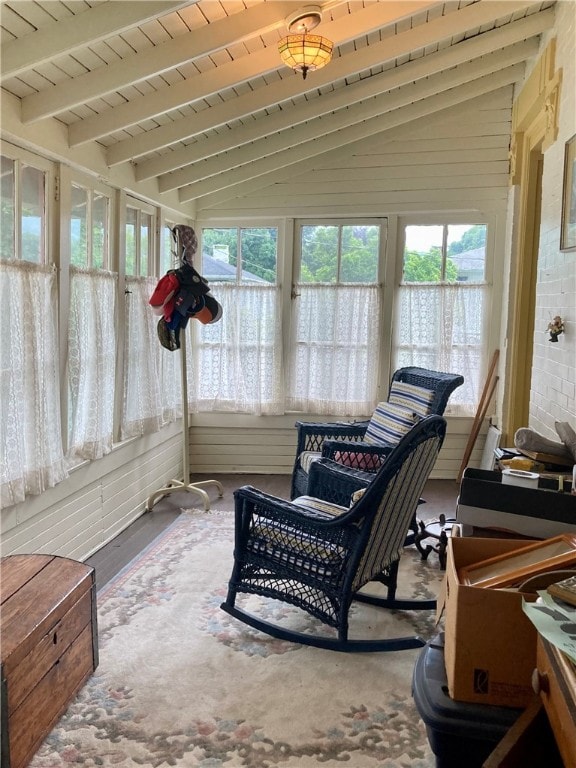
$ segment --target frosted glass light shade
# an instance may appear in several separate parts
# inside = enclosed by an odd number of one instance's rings
[[[283,63],[302,74],[305,80],[308,71],[313,71],[324,66],[332,59],[333,42],[321,36],[304,33],[289,35],[279,42],[279,52]]]

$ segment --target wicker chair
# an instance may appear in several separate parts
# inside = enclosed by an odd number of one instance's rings
[[[291,483],[291,499],[308,493],[308,473],[315,460],[320,457],[328,458],[351,467],[373,474],[377,471],[396,443],[367,444],[364,440],[370,421],[369,420],[357,422],[296,422],[297,434],[297,448]],[[433,393],[424,415],[442,415],[453,391],[464,383],[464,376],[415,367],[405,367],[397,370],[392,376],[388,398],[396,382],[415,385]]]
[[[398,567],[408,529],[424,485],[434,465],[445,435],[446,422],[441,416],[431,416],[423,419],[399,442],[359,499],[349,507],[330,505],[308,496],[290,502],[264,493],[248,486],[235,490],[235,535],[234,562],[226,599],[220,608],[241,621],[272,636],[322,648],[343,651],[385,651],[421,647],[425,642],[417,636],[363,640],[349,639],[349,610],[353,599],[392,609],[435,609],[436,600],[405,600],[396,598]],[[254,594],[279,600],[300,608],[336,630],[335,637],[296,631],[261,619],[236,605],[239,593]],[[385,598],[359,592],[368,582],[380,582],[387,588]]]

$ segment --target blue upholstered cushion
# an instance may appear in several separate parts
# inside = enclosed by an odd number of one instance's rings
[[[418,417],[413,410],[405,407],[387,402],[383,402],[378,404],[368,425],[364,439],[364,442],[375,445],[384,444],[396,444],[409,431],[416,421]]]
[[[398,381],[392,383],[389,399],[390,403],[402,406],[409,409],[421,417],[429,415],[432,401],[434,398],[434,391],[412,384]]]

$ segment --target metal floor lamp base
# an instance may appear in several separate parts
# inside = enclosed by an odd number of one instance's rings
[[[219,499],[223,497],[224,491],[222,484],[215,480],[206,480],[195,483],[188,483],[174,479],[169,481],[168,485],[155,491],[149,496],[146,504],[145,511],[151,511],[154,504],[159,498],[170,493],[184,491],[196,493],[202,498],[205,512],[210,509],[210,498],[202,486],[217,486]],[[187,377],[186,362],[186,349],[184,328],[180,329],[181,370],[183,407],[182,416],[182,436],[183,470],[184,476],[189,476],[189,470],[188,429],[188,416]]]
[[[195,483],[185,483],[179,480],[171,480],[167,486],[159,489],[149,496],[146,505],[146,511],[150,511],[158,499],[163,496],[171,493],[184,491],[196,493],[202,498],[205,512],[210,509],[210,500],[208,494],[201,486],[215,485],[218,490],[218,497],[222,498],[224,494],[223,487],[221,483],[215,480],[208,480]]]

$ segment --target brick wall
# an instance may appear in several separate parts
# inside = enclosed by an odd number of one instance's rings
[[[571,0],[563,0],[557,4],[557,15],[554,33],[556,38],[556,69],[562,69],[562,83],[558,140],[545,152],[542,185],[542,207],[535,317],[534,349],[530,406],[530,427],[549,438],[558,440],[554,425],[554,421],[567,421],[576,429],[576,251],[560,252],[560,233],[564,152],[565,143],[576,133],[576,72],[573,63],[576,59],[576,4]],[[549,322],[557,314],[564,319],[565,333],[559,337],[558,343],[551,343],[546,329]]]

